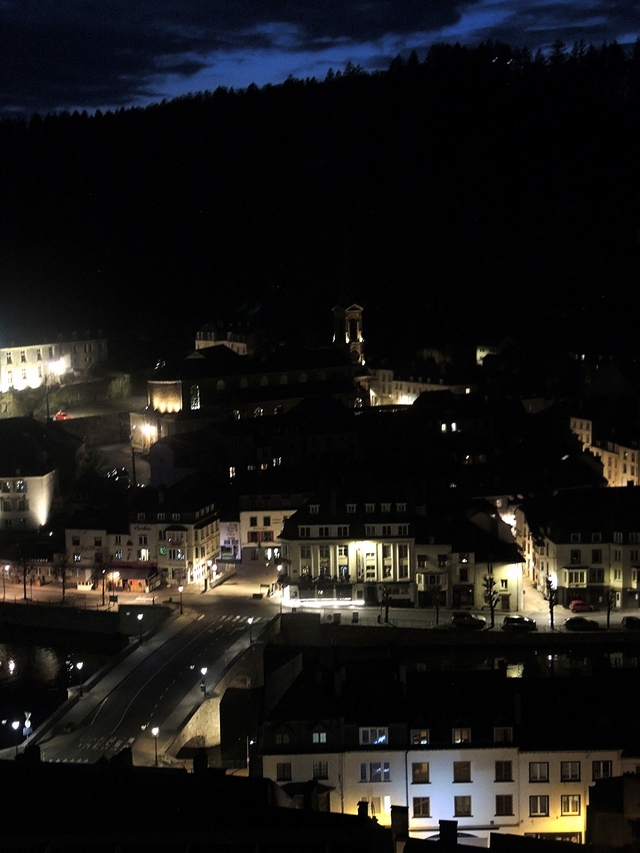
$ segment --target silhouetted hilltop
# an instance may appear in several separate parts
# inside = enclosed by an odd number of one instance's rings
[[[331,340],[331,305],[354,298],[366,307],[367,338],[379,352],[402,344],[505,337],[598,339],[605,348],[625,342],[635,329],[640,229],[640,47],[627,54],[619,45],[556,47],[549,58],[489,42],[476,48],[434,46],[423,62],[395,60],[386,73],[367,74],[352,66],[321,81],[291,79],[281,85],[197,94],[150,107],[103,114],[64,114],[0,123],[0,273],[5,306],[0,337],[19,324],[91,326],[119,332],[129,349],[141,343],[146,357],[189,346],[196,329],[209,319],[244,320],[269,330],[270,337],[317,343]]]

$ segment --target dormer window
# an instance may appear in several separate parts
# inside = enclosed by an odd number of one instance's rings
[[[356,512],[356,509],[357,505],[355,504],[348,504],[347,503],[346,508],[347,513],[352,514]]]
[[[366,503],[368,504],[365,504],[365,512],[367,513],[371,513],[375,512],[375,504],[370,503]]]
[[[319,508],[320,508],[318,504],[313,504],[309,506],[309,510],[310,514],[318,514],[319,512]]]
[[[494,743],[509,743],[513,741],[513,731],[512,727],[504,726],[500,726],[498,727],[494,727]]]
[[[397,503],[396,506],[396,511],[399,513],[405,513],[407,509],[407,504],[405,503]]]
[[[571,543],[580,543],[581,540],[580,533],[571,533],[570,540]]]
[[[389,513],[391,509],[391,505],[388,503],[382,503],[380,509],[381,507],[381,512],[385,513]]]
[[[602,540],[602,536],[600,532],[596,532],[592,533],[592,542],[595,542],[600,543]]]
[[[454,728],[452,731],[452,742],[455,744],[465,743],[469,743],[471,739],[470,734],[470,728]]]
[[[327,735],[326,731],[316,731],[312,733],[312,740],[313,744],[326,744],[327,740]]]
[[[411,741],[412,745],[428,745],[430,733],[428,729],[411,729]]]
[[[388,729],[386,728],[372,727],[374,728],[360,728],[359,732],[360,736],[359,740],[360,744],[369,746],[374,745],[384,745],[388,744]]]

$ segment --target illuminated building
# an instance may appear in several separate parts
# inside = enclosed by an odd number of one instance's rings
[[[0,347],[0,392],[5,392],[10,389],[19,390],[27,388],[36,388],[47,384],[51,385],[82,376],[95,364],[108,358],[107,341],[104,337],[91,338],[87,333],[85,338],[72,337],[70,341],[45,342],[41,343],[12,345],[8,347]]]
[[[226,345],[200,346],[186,358],[171,364],[161,364],[147,383],[148,405],[144,413],[130,413],[133,447],[143,450],[159,439],[197,429],[232,418],[237,420],[284,414],[305,399],[332,397],[357,410],[369,405],[368,371],[364,366],[361,307],[357,312],[347,309],[342,320],[344,326],[340,339],[330,346],[305,349],[291,346],[277,346],[260,349],[242,356],[237,348]]]
[[[465,511],[440,505],[417,504],[391,489],[379,488],[370,490],[328,491],[313,497],[285,522],[281,536],[282,554],[287,563],[289,585],[285,590],[285,597],[309,605],[328,605],[352,601],[364,604],[382,604],[389,596],[395,606],[434,606],[436,598],[442,607],[481,607],[484,602],[484,578],[490,574],[494,578],[498,610],[519,611],[522,601],[522,561],[509,528],[496,513],[482,506],[468,507]]]
[[[67,434],[62,427],[54,423],[42,424],[31,418],[0,419],[0,530],[37,530],[48,522],[52,505],[61,485],[69,485],[75,476],[77,457],[82,444],[81,440]]]
[[[578,436],[585,450],[602,460],[602,472],[609,487],[636,486],[640,484],[640,454],[637,441],[631,439],[621,440],[618,436],[615,441],[594,437],[594,430],[592,421],[583,417],[571,417],[570,422],[571,430]]]
[[[568,606],[571,600],[580,598],[595,607],[607,609],[608,596],[612,594],[612,605],[615,609],[638,605],[640,588],[638,582],[640,565],[640,489],[616,488],[576,489],[560,492],[549,498],[529,498],[516,509],[516,534],[532,580],[539,590],[544,592],[549,578],[557,592],[557,604]]]
[[[441,382],[433,383],[428,379],[424,382],[421,376],[416,379],[411,377],[407,380],[395,376],[393,370],[385,369],[372,369],[368,384],[370,395],[370,406],[412,405],[421,393],[430,392],[450,391],[455,394],[470,394],[478,389],[475,384],[448,385]]]
[[[583,841],[591,786],[598,780],[611,778],[636,769],[637,739],[628,735],[635,725],[633,705],[621,716],[614,709],[621,680],[593,687],[610,693],[601,701],[611,709],[611,722],[596,731],[589,714],[579,717],[584,697],[572,678],[509,678],[495,670],[453,673],[419,661],[429,661],[435,649],[425,646],[376,650],[347,648],[335,646],[303,650],[279,702],[265,711],[258,745],[264,776],[287,789],[316,780],[330,791],[330,810],[355,815],[362,800],[381,825],[390,825],[392,806],[409,807],[409,832],[414,839],[437,835],[440,820],[457,820],[460,832],[483,839],[496,832],[559,840]],[[561,720],[548,712],[555,701],[562,710]]]

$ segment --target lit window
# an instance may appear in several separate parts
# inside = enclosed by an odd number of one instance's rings
[[[386,782],[390,781],[390,762],[369,762],[371,763],[362,762],[360,766],[360,781],[363,782],[367,781],[373,783]]]
[[[561,815],[565,816],[580,815],[581,811],[581,799],[580,795],[573,794],[569,795],[561,795]]]
[[[359,741],[361,745],[382,745],[388,743],[388,728],[373,728],[361,728]]]
[[[327,733],[324,731],[317,732],[312,732],[312,740],[314,744],[322,744],[326,743],[327,737]]]
[[[425,729],[415,729],[411,731],[411,743],[414,745],[429,745],[429,730]]]
[[[457,728],[453,729],[452,736],[453,743],[466,743],[470,742],[470,728]]]
[[[418,763],[412,763],[411,767],[412,769],[412,784],[426,784],[430,782],[430,772],[429,763],[425,762],[420,762]]]

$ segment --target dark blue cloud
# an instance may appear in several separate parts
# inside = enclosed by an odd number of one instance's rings
[[[337,0],[174,0],[4,0],[0,5],[0,109],[5,112],[126,106],[198,89],[281,81],[290,73],[301,76],[324,73],[329,65],[339,67],[349,59],[365,67],[379,67],[390,55],[444,40],[474,41],[491,37],[534,48],[552,43],[558,36],[569,44],[580,38],[597,43],[607,40],[636,38],[640,18],[637,2],[610,2],[604,0],[545,3],[540,0]]]

